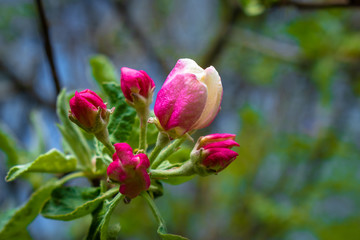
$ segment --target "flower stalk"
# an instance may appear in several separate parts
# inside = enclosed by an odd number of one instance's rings
[[[189,176],[190,176],[196,173],[194,169],[194,166],[192,162],[190,161],[186,161],[181,167],[175,168],[168,170],[160,170],[154,169],[156,170],[151,170],[150,173],[151,178],[156,179],[166,179],[170,177]]]
[[[181,144],[187,139],[187,135],[186,135],[182,137],[178,139],[177,139],[164,150],[161,152],[157,158],[156,157],[154,161],[151,165],[151,169],[155,169],[168,157],[172,154],[177,151]],[[164,134],[163,132],[162,134]]]
[[[154,161],[158,156],[162,149],[163,149],[169,144],[170,140],[167,134],[163,133],[164,132],[159,132],[157,139],[157,141],[155,146],[153,150],[150,155],[149,159],[150,163],[154,162]]]

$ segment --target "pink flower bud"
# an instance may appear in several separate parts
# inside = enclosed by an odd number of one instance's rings
[[[95,126],[99,113],[102,118],[106,118],[106,112],[107,108],[102,99],[94,92],[88,89],[79,92],[75,91],[75,97],[71,98],[69,102],[71,111],[69,116],[71,120],[76,121],[84,128],[92,128]]]
[[[125,67],[121,68],[121,88],[124,95],[128,102],[137,104],[135,103],[139,98],[149,104],[151,104],[153,91],[155,87],[154,81],[151,79],[145,71],[141,70],[140,71]]]
[[[133,151],[131,147],[126,143],[118,143],[114,144],[116,151],[113,156],[113,162],[108,166],[107,170],[107,174],[111,180],[120,183],[120,187],[119,192],[130,198],[134,198],[140,194],[143,191],[148,189],[150,185],[150,178],[147,169],[150,165],[147,155],[142,153],[133,156]]]
[[[192,161],[194,161],[198,171],[201,175],[205,175],[209,173],[217,173],[221,171],[227,167],[239,154],[234,151],[229,149],[239,145],[235,140],[235,134],[212,134],[204,137],[200,137],[191,154]]]
[[[205,70],[198,66],[196,62],[190,59],[180,59],[168,76],[157,96],[154,111],[158,119],[162,129],[166,131],[174,137],[179,137],[192,130],[204,128],[212,122],[220,109],[220,105],[222,97],[223,90],[220,77],[217,71],[212,66],[205,69]]]

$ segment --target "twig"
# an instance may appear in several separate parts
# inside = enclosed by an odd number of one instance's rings
[[[219,28],[215,39],[208,49],[204,55],[200,64],[201,66],[206,67],[214,63],[219,57],[226,48],[226,46],[230,39],[234,29],[233,27],[242,11],[239,5],[237,4],[231,4],[227,3],[230,12],[227,16],[227,17],[223,23]]]
[[[294,1],[280,1],[272,5],[272,7],[282,7],[291,6],[295,7],[299,9],[308,10],[319,10],[324,9],[341,8],[360,7],[360,1],[358,0],[339,0],[339,1],[328,3],[313,3]]]
[[[141,29],[133,19],[129,12],[128,7],[129,2],[126,0],[117,0],[119,1],[115,1],[115,5],[121,19],[132,35],[134,39],[143,50],[148,54],[150,58],[154,59],[159,65],[165,74],[169,73],[170,69],[166,61],[157,53],[156,49],[149,38],[143,32]]]
[[[237,28],[235,31],[236,38],[243,39],[237,43],[247,48],[283,61],[287,61],[295,63],[300,63],[302,59],[303,54],[298,46],[276,40],[272,38],[262,35],[246,29]]]
[[[44,10],[43,5],[41,0],[35,0],[35,3],[38,11],[41,28],[41,31],[44,42],[44,46],[48,60],[48,61],[50,65],[51,71],[56,89],[57,96],[59,94],[61,89],[60,84],[59,78],[57,73],[54,60],[54,56],[53,52],[52,43],[50,39],[47,22]]]
[[[55,102],[48,101],[43,99],[38,95],[34,89],[32,84],[27,84],[20,80],[18,76],[14,73],[7,67],[6,67],[4,63],[0,60],[0,72],[10,80],[11,80],[15,87],[17,89],[22,92],[24,92],[30,95],[32,99],[33,99],[39,103],[46,106],[52,108],[50,109],[55,109]],[[31,82],[31,78],[29,81],[24,81],[27,82]]]

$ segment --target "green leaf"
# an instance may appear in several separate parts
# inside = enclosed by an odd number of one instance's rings
[[[117,239],[115,238],[117,237],[112,235],[116,235],[118,231],[112,231],[108,231],[109,221],[110,221],[111,215],[118,203],[123,198],[122,194],[119,193],[110,201],[105,200],[102,205],[97,208],[92,214],[93,215],[93,219],[88,233],[87,240],[98,240]],[[115,230],[120,230],[119,227]]]
[[[28,172],[36,172],[59,173],[63,173],[70,172],[76,170],[76,166],[77,162],[75,158],[71,157],[65,157],[62,153],[55,149],[52,149],[46,153],[41,155],[34,161],[26,164],[20,165],[15,166],[10,169],[6,177],[6,181],[11,181],[24,174]]]
[[[115,110],[113,114],[111,114],[110,120],[108,128],[110,135],[111,141],[115,143],[118,142],[125,142],[128,138],[132,130],[132,125],[133,127],[135,121],[136,111],[125,102],[125,98],[122,93],[119,84],[111,83],[102,84],[104,91],[109,98],[110,104],[111,107],[115,107]]]
[[[59,130],[64,138],[66,144],[79,161],[81,165],[90,167],[91,152],[88,144],[84,136],[81,132],[78,126],[77,126],[68,119],[69,104],[66,95],[66,91],[62,90],[58,96],[57,103],[57,113],[63,125],[58,125]]]
[[[37,110],[33,110],[30,114],[30,118],[31,124],[35,132],[36,138],[37,136],[37,145],[32,152],[37,156],[46,151],[45,140],[44,141],[43,131],[43,127],[44,123],[40,117],[40,112]]]
[[[71,220],[82,217],[94,211],[104,199],[108,198],[115,194],[119,190],[115,188],[101,195],[100,195],[100,189],[91,187],[61,187],[54,190],[51,195],[51,199],[46,203],[41,212],[42,215],[47,218],[66,221]]]
[[[44,203],[49,197],[52,191],[62,183],[61,181],[49,181],[30,196],[30,200],[22,206],[12,213],[11,217],[12,218],[8,217],[9,220],[0,227],[0,239],[31,239],[25,231],[26,226],[30,224],[35,218],[39,213]]]
[[[90,59],[90,65],[92,70],[92,74],[95,80],[96,80],[100,87],[102,87],[102,84],[109,82],[114,82],[114,83],[118,82],[118,78],[117,74],[113,65],[106,56],[102,55],[97,55],[91,58]]]
[[[11,166],[17,164],[19,159],[18,152],[18,151],[15,146],[17,146],[16,142],[3,130],[3,126],[1,126],[0,129],[0,150],[2,150],[5,154],[7,157],[7,164]]]

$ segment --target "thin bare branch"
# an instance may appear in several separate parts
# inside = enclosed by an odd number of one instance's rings
[[[202,61],[201,59],[200,65],[205,67],[206,66],[212,65],[219,57],[226,48],[227,44],[231,38],[234,29],[233,27],[237,21],[238,17],[243,12],[238,4],[234,4],[231,2],[228,3],[226,3],[228,8],[229,8],[229,14],[227,14],[227,17],[221,25],[218,30],[215,36],[216,36],[214,40],[209,47],[203,56]]]
[[[53,50],[52,43],[49,34],[48,25],[43,5],[41,0],[35,0],[35,4],[37,8],[39,16],[39,20],[41,29],[42,36],[44,41],[44,47],[47,57],[51,70],[52,75],[56,90],[56,92],[58,95],[61,89],[58,75],[55,64]]]
[[[15,88],[19,91],[27,94],[38,103],[48,107],[54,110],[55,108],[55,102],[48,101],[44,99],[41,98],[34,89],[32,84],[27,84],[24,82],[33,82],[30,78],[29,81],[21,81],[17,75],[13,72],[0,60],[0,73],[1,73],[12,82]]]
[[[132,35],[134,39],[138,44],[148,55],[151,58],[157,62],[165,74],[169,73],[170,69],[169,66],[165,60],[159,55],[151,41],[133,19],[129,11],[128,7],[129,1],[125,0],[117,0],[119,1],[115,1],[115,5],[121,19]]]
[[[358,0],[345,0],[331,1],[327,3],[311,2],[293,1],[289,1],[283,0],[285,1],[280,1],[272,5],[272,7],[282,7],[291,6],[304,10],[319,10],[323,9],[342,8],[349,8],[354,7],[359,8],[360,6],[360,1]]]

